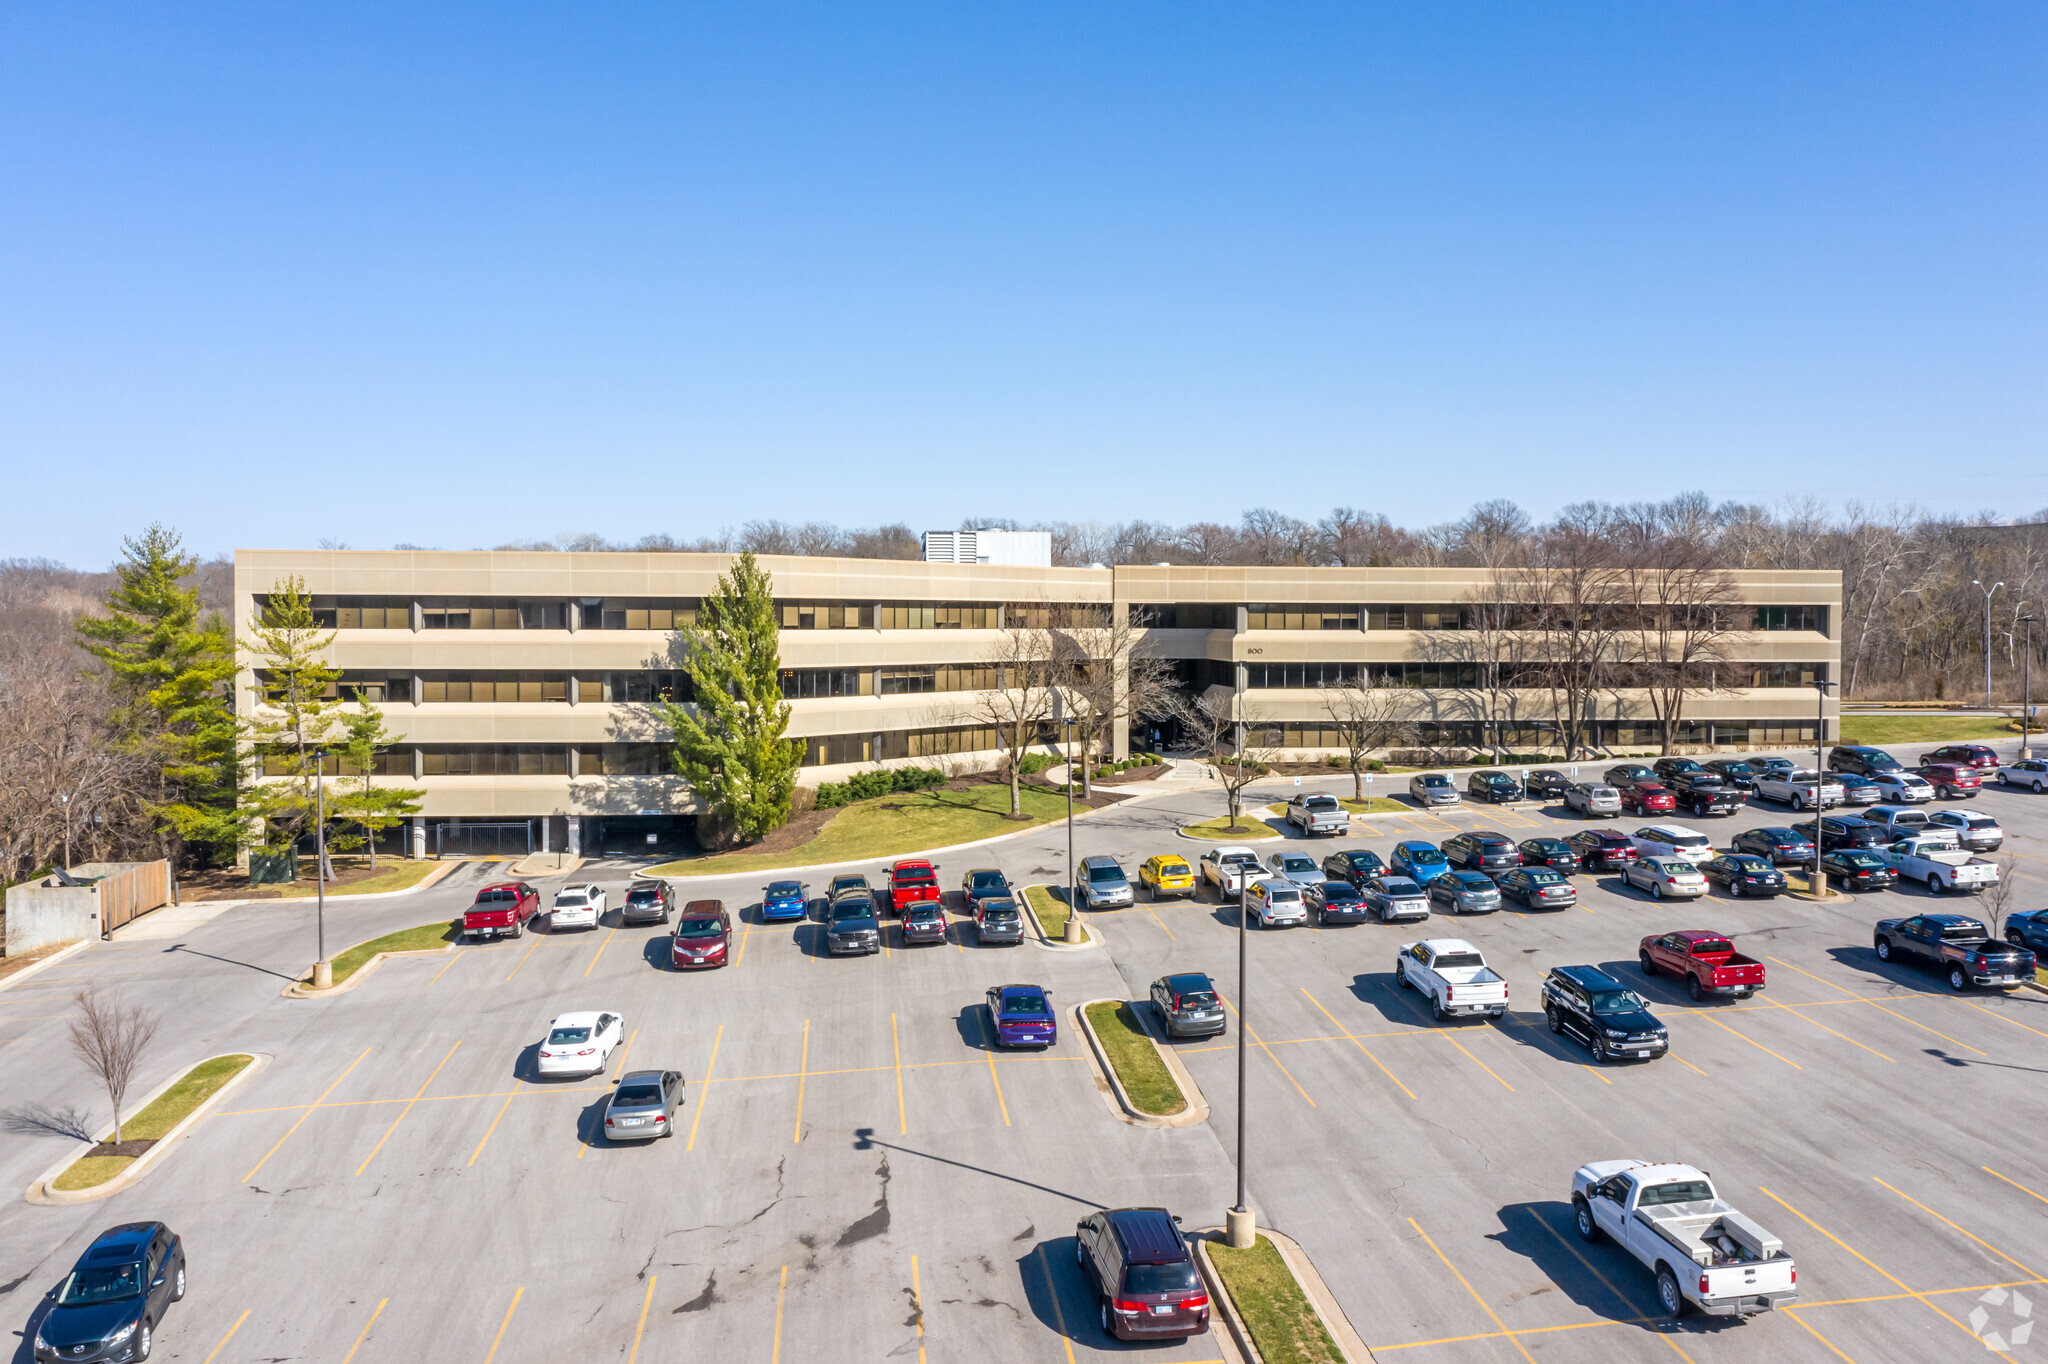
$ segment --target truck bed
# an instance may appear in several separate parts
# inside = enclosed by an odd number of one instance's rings
[[[1741,1263],[1755,1263],[1775,1259],[1783,1253],[1782,1242],[1729,1204],[1719,1201],[1671,1204],[1649,1209],[1638,1208],[1634,1215],[1702,1269]]]

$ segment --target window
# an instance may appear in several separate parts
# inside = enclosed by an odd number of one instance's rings
[[[1129,608],[1131,625],[1143,628],[1167,628],[1235,631],[1237,611],[1235,604],[1179,603],[1175,604],[1132,604]]]
[[[580,699],[619,703],[687,702],[695,699],[694,689],[687,673],[671,670],[609,672],[580,680]]]
[[[670,757],[674,745],[661,743],[596,744],[579,750],[579,770],[581,775],[621,776],[626,775],[672,775],[675,771]]]
[[[408,598],[389,597],[325,596],[316,595],[309,599],[316,625],[329,629],[412,629],[412,601]]]
[[[518,601],[510,599],[422,598],[421,603],[423,629],[521,629],[521,615]]]
[[[1454,604],[1401,604],[1371,605],[1366,608],[1368,628],[1374,630],[1431,630],[1472,628],[1473,605]]]
[[[1755,608],[1752,628],[1757,631],[1790,630],[1812,631],[1826,634],[1828,622],[1828,607],[1815,605],[1796,606],[1760,606]]]
[[[1247,664],[1247,689],[1304,689],[1350,685],[1359,679],[1362,663],[1332,663]]]
[[[421,748],[423,774],[429,776],[512,775],[569,775],[568,748],[532,745],[469,746],[428,745]]]
[[[521,602],[518,607],[521,629],[567,629],[568,603],[556,601]]]
[[[999,629],[1001,608],[993,603],[964,603],[900,602],[882,604],[879,609],[878,626],[883,629]]]
[[[1278,725],[1253,725],[1247,727],[1247,744],[1256,747],[1291,749],[1314,748],[1343,748],[1347,746],[1343,730],[1334,726],[1310,724],[1282,724]]]
[[[422,703],[540,702],[567,702],[568,674],[533,672],[437,671],[420,674],[420,699]]]
[[[1794,662],[1756,665],[1750,671],[1746,685],[1753,688],[1810,686],[1827,678],[1827,664],[1814,662]]]
[[[894,732],[884,735],[884,757],[923,757],[994,750],[999,747],[999,730],[992,726],[959,726]]]
[[[698,599],[609,598],[596,605],[586,604],[583,609],[583,624],[587,627],[608,630],[644,630],[667,631],[697,623]]]
[[[833,765],[874,761],[873,735],[812,736],[804,741],[806,746],[802,766]]]
[[[805,601],[782,601],[777,603],[783,629],[875,629],[875,606],[871,603]]]
[[[1356,630],[1358,626],[1358,610],[1357,606],[1253,603],[1247,609],[1247,628],[1253,630]]]
[[[783,669],[780,674],[781,691],[785,699],[808,699],[833,697],[867,695],[873,692],[872,671],[865,669]]]
[[[892,695],[996,689],[999,685],[999,669],[992,665],[972,664],[951,664],[881,670],[880,694]]]
[[[1001,609],[1001,623],[1003,627],[1037,629],[1060,628],[1099,628],[1108,625],[1110,607],[1103,603],[1064,603],[1028,602],[1006,604]],[[996,628],[993,623],[985,628]]]
[[[413,680],[410,675],[391,675],[381,672],[344,670],[338,679],[328,683],[322,695],[326,699],[354,702],[360,700],[374,703],[411,701]],[[259,685],[266,700],[274,702],[282,697],[283,686],[274,674],[265,671],[258,673]]]

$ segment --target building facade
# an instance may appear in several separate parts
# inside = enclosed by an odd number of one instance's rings
[[[996,730],[976,719],[976,691],[993,685],[1005,631],[1043,621],[1049,611],[1092,611],[1142,626],[1142,648],[1171,660],[1187,688],[1238,691],[1262,746],[1310,753],[1336,746],[1323,691],[1356,676],[1413,690],[1417,745],[1543,747],[1553,732],[1550,693],[1514,684],[1479,693],[1475,644],[1490,648],[1480,609],[1500,588],[1483,569],[1122,566],[1100,568],[765,556],[782,620],[780,650],[793,737],[805,743],[803,784],[836,780],[879,763],[988,767],[998,758]],[[297,578],[334,634],[329,660],[342,670],[339,694],[380,705],[397,740],[379,775],[428,792],[403,846],[412,855],[553,848],[587,852],[664,845],[688,834],[693,798],[671,769],[655,701],[690,699],[677,634],[732,562],[726,554],[240,550],[235,557],[235,626],[243,639],[275,584]],[[1814,683],[1832,681],[1839,663],[1840,576],[1835,571],[1752,571],[1727,575],[1739,621],[1712,689],[1687,697],[1684,743],[1788,746],[1835,735],[1834,701],[1818,703]],[[1646,695],[1620,690],[1593,698],[1591,738],[1612,749],[1655,744],[1657,731]],[[1116,727],[1118,756],[1153,737],[1145,721]],[[256,675],[238,677],[238,706],[261,704]]]

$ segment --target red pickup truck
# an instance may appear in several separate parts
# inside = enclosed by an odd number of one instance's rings
[[[490,884],[480,889],[475,901],[463,915],[463,931],[466,936],[479,939],[504,936],[518,939],[526,922],[541,911],[541,898],[536,888],[524,882]]]
[[[1731,941],[1723,934],[1710,931],[1679,931],[1642,938],[1639,950],[1639,963],[1644,974],[1654,976],[1664,972],[1684,978],[1689,997],[1697,1003],[1706,993],[1744,998],[1765,987],[1765,965],[1735,951]]]
[[[891,909],[900,917],[908,905],[921,902],[940,902],[942,896],[934,864],[925,859],[896,861],[888,870],[888,902]]]

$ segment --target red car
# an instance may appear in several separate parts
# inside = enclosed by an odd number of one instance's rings
[[[1981,770],[1994,769],[2002,765],[1995,751],[1987,745],[1966,743],[1947,745],[1921,755],[1920,761],[1923,766],[1946,763],[1962,765]]]
[[[1676,796],[1669,790],[1658,782],[1639,780],[1622,785],[1618,788],[1621,805],[1625,813],[1644,814],[1670,812],[1676,810]]]
[[[520,937],[526,922],[541,911],[541,899],[536,888],[524,882],[508,882],[485,886],[478,891],[476,899],[463,915],[463,934],[473,938]]]
[[[1954,762],[1934,762],[1923,765],[1917,773],[1934,786],[1936,795],[1943,798],[1973,798],[1981,790],[1982,780],[1978,769],[1971,765]]]
[[[915,859],[895,862],[888,870],[888,905],[900,917],[909,905],[922,902],[940,902],[942,897],[935,866],[929,860]]]
[[[680,911],[671,939],[671,965],[678,970],[711,968],[725,966],[729,960],[730,920],[721,900],[699,900],[686,903]]]

